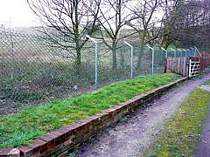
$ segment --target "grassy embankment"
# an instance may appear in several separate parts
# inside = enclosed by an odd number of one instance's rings
[[[139,77],[135,79],[120,82],[107,86],[96,91],[91,93],[87,93],[80,96],[63,100],[59,100],[50,102],[39,106],[29,107],[16,114],[2,117],[0,117],[0,148],[17,147],[21,145],[29,143],[33,139],[38,137],[48,132],[62,127],[73,123],[77,121],[88,117],[100,112],[105,109],[109,108],[127,100],[137,95],[144,93],[153,89],[169,83],[179,78],[179,76],[174,74],[158,74],[156,75],[148,75],[143,77]]]

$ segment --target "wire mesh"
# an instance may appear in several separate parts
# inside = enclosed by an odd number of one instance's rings
[[[165,54],[166,52],[157,47],[155,47],[154,50],[155,50],[154,57],[154,73],[163,73],[164,71],[165,64],[166,54]]]
[[[128,46],[121,42],[118,43],[115,49],[113,49],[107,46],[106,45],[106,44],[102,42],[100,43],[99,44],[99,74],[98,72],[99,78],[99,83],[107,83],[116,81],[121,80],[128,79],[130,76],[130,51]],[[109,43],[107,44],[111,45],[111,43]]]
[[[41,36],[37,35],[8,32],[0,32],[0,39],[0,77],[1,75],[0,84],[0,98],[4,100],[8,100],[24,102],[40,100],[63,97],[66,93],[70,94],[74,93],[75,85],[80,84],[84,81],[78,78],[75,73],[75,69],[73,60],[69,54],[69,51],[47,45],[43,38]],[[80,69],[83,71],[84,78],[89,79],[89,77],[83,68]],[[87,67],[83,64],[82,67]]]
[[[135,47],[134,50],[134,70],[135,68],[134,73],[134,75],[137,76],[141,75],[150,74],[151,72],[152,61],[151,58],[152,60],[152,55],[151,50],[146,47],[140,48],[142,47]]]
[[[76,54],[75,50],[71,49],[63,49],[52,44],[50,45],[41,34],[28,34],[24,33],[0,30],[0,103],[7,102],[36,103],[58,98],[63,98],[78,94],[88,90],[92,90],[95,84],[95,73],[97,72],[99,87],[120,80],[130,79],[131,75],[131,68],[133,69],[133,76],[136,77],[140,75],[151,74],[152,72],[152,50],[145,46],[141,47],[135,40],[129,43],[134,46],[133,48],[133,67],[131,67],[131,47],[125,44],[124,41],[118,41],[116,48],[110,47],[113,43],[109,42],[98,41],[98,56],[97,60],[98,66],[98,72],[95,68],[96,58],[95,45],[92,41],[87,41],[81,50],[81,61],[79,69],[75,62]],[[164,67],[166,52],[155,46],[154,51],[154,73],[160,73],[164,72]],[[192,56],[196,53],[194,49],[182,49],[172,50],[167,50],[168,57],[187,57]]]

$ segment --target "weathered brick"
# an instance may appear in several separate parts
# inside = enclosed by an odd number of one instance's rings
[[[0,157],[20,157],[20,153],[19,149],[13,148],[9,149],[0,149]]]
[[[23,146],[19,148],[21,157],[29,157],[33,155],[33,149],[29,146]]]

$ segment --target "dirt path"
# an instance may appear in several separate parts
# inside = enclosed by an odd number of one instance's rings
[[[200,142],[198,146],[198,149],[196,153],[195,157],[209,157],[210,155],[210,103],[209,105],[209,111],[208,116],[204,124],[203,131],[201,137]],[[209,86],[205,85],[207,86],[202,86],[201,88],[210,92],[210,86]]]
[[[195,80],[191,80],[186,82],[180,86],[173,89],[169,92],[155,101],[149,104],[147,108],[138,110],[134,113],[126,117],[119,123],[113,128],[109,128],[104,131],[84,145],[76,152],[77,156],[82,157],[125,157],[142,156],[142,152],[150,145],[156,135],[161,129],[166,119],[168,119],[177,109],[180,105],[184,98],[196,87],[205,81],[205,80],[210,79],[210,73],[201,79]]]

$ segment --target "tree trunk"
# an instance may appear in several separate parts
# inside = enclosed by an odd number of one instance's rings
[[[76,70],[77,71],[75,71],[77,76],[80,78],[81,70],[81,49],[76,49],[76,59],[75,63],[76,67],[75,66]]]
[[[112,68],[114,70],[116,70],[117,66],[117,45],[115,41],[114,41],[112,45],[112,57],[113,61]]]

